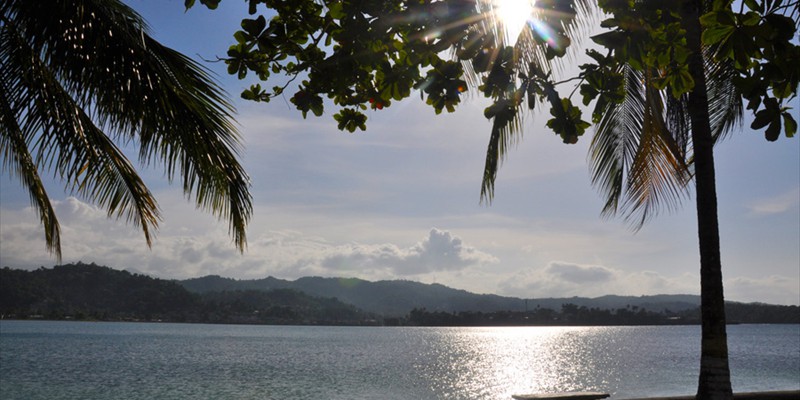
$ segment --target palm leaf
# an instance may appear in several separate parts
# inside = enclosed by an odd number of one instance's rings
[[[213,83],[207,70],[186,57],[163,46],[149,36],[146,25],[135,12],[117,0],[35,1],[11,0],[3,6],[3,18],[10,21],[43,67],[29,78],[30,89],[39,91],[17,103],[16,116],[25,119],[21,125],[28,134],[28,145],[37,149],[34,154],[40,167],[53,169],[67,184],[68,188],[95,200],[112,214],[125,215],[143,228],[149,244],[151,227],[155,227],[159,216],[155,202],[112,140],[139,145],[139,160],[145,164],[157,163],[163,165],[170,180],[179,174],[186,195],[194,197],[197,205],[229,221],[229,228],[238,247],[243,250],[246,242],[245,228],[252,209],[248,178],[237,159],[239,136],[230,121],[233,111],[222,90]]]
[[[607,216],[621,211],[636,230],[664,207],[671,210],[677,207],[686,192],[686,186],[691,176],[685,161],[686,155],[684,144],[687,133],[682,118],[673,118],[668,124],[667,119],[676,111],[672,107],[681,106],[683,102],[669,102],[670,97],[649,86],[651,75],[638,72],[627,64],[622,67],[625,78],[625,99],[619,104],[610,103],[607,107],[597,128],[590,147],[590,161],[592,172],[592,183],[598,187],[606,200],[602,213]]]
[[[12,29],[3,31],[2,57],[3,61],[0,75],[7,83],[4,89],[17,103],[11,111],[13,124],[3,124],[10,126],[20,126],[19,135],[9,135],[9,141],[19,136],[13,143],[17,146],[25,144],[24,148],[16,147],[16,157],[23,161],[28,148],[33,153],[32,162],[36,164],[36,168],[53,169],[56,176],[65,182],[69,191],[92,199],[108,210],[109,215],[125,216],[143,229],[147,243],[151,244],[151,231],[157,224],[159,215],[155,201],[127,159],[103,132],[96,127],[91,119],[64,89],[30,47]],[[29,190],[44,195],[43,191],[38,190],[30,179],[23,179]],[[48,247],[55,247],[48,241]]]
[[[485,16],[477,27],[495,41],[491,47],[497,49],[506,46],[514,46],[514,62],[512,76],[514,80],[519,73],[531,75],[530,66],[535,66],[538,70],[548,72],[558,67],[559,63],[550,61],[546,55],[546,44],[536,41],[530,23],[525,26],[518,38],[509,38],[502,27],[502,21],[498,21],[493,11],[494,3],[478,0],[478,5]],[[495,99],[495,103],[507,103],[513,107],[512,119],[507,121],[494,118],[487,151],[481,189],[481,200],[491,204],[494,194],[495,182],[498,170],[509,149],[521,139],[523,120],[523,114],[520,109],[525,102],[510,101],[514,93],[508,93],[501,98]],[[569,3],[570,8],[576,12],[574,18],[566,18],[562,15],[556,15],[551,10],[533,9],[532,19],[539,19],[548,23],[557,23],[569,37],[578,42],[580,37],[585,37],[596,15],[596,4],[587,0],[576,0]],[[464,63],[468,83],[482,83],[482,75],[474,71],[469,63]],[[568,54],[572,54],[580,48],[572,45]]]
[[[11,172],[16,174],[28,192],[31,203],[38,213],[45,232],[45,240],[47,249],[61,260],[60,231],[60,226],[53,207],[50,201],[32,157],[28,150],[24,135],[17,122],[9,100],[14,97],[5,96],[11,92],[8,86],[9,81],[0,76],[0,86],[4,95],[0,96],[0,114],[2,119],[0,125],[0,152],[3,158],[3,169],[8,168]],[[2,38],[7,32],[3,30],[0,34],[0,55],[7,41]]]
[[[626,200],[622,206],[627,220],[631,221],[636,229],[640,228],[647,220],[658,213],[662,207],[670,211],[674,210],[679,206],[682,199],[687,193],[686,188],[691,176],[685,161],[685,155],[675,138],[675,132],[670,131],[665,122],[665,115],[674,113],[667,108],[669,94],[654,89],[648,82],[650,78],[645,79],[646,104],[643,125],[636,154],[629,169]],[[678,134],[681,138],[687,136]]]
[[[712,132],[715,142],[725,138],[730,131],[741,124],[744,112],[741,94],[734,83],[734,79],[738,74],[734,67],[734,63],[731,59],[715,60],[714,55],[714,49],[705,49],[704,55],[709,105],[709,110]]]
[[[499,102],[509,109],[506,111],[514,116],[510,118],[494,117],[493,124],[487,149],[485,164],[480,197],[483,202],[491,203],[494,193],[494,186],[499,168],[509,148],[517,143],[521,138],[522,127],[521,122],[517,108],[514,102],[507,100]]]
[[[602,211],[603,215],[610,215],[616,213],[623,195],[623,191],[625,183],[625,174],[633,160],[638,144],[638,137],[643,125],[640,116],[644,114],[644,96],[639,82],[642,78],[640,73],[627,65],[623,65],[622,70],[625,77],[625,98],[620,104],[608,104],[607,108],[602,112],[603,117],[597,126],[590,146],[589,153],[592,175],[592,183],[598,187],[606,199],[606,203]]]

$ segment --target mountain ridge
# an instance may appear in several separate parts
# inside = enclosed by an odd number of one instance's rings
[[[7,267],[0,268],[0,318],[31,318],[118,321],[122,320],[214,323],[333,325],[485,326],[654,325],[699,323],[699,297],[691,295],[620,296],[525,299],[488,294],[476,294],[438,284],[427,284],[405,280],[371,282],[356,278],[305,277],[292,281],[271,277],[255,280],[238,280],[215,275],[181,281],[162,279],[91,264],[78,263],[31,270],[14,270]],[[748,323],[800,323],[800,307],[762,304],[727,302],[726,313],[729,322]]]
[[[512,311],[524,311],[539,308],[560,309],[562,305],[568,303],[589,308],[614,309],[634,307],[658,311],[666,309],[677,312],[699,307],[700,297],[696,295],[676,294],[667,294],[636,296],[606,295],[594,298],[577,296],[558,298],[522,298],[492,294],[478,294],[438,284],[429,284],[406,280],[391,280],[369,281],[358,278],[304,277],[292,281],[269,276],[265,278],[244,280],[222,277],[218,275],[208,275],[203,277],[175,281],[191,292],[200,293],[211,291],[294,289],[312,296],[336,298],[366,311],[389,316],[402,316],[415,308],[422,308],[436,312],[450,312],[473,311],[477,312]]]

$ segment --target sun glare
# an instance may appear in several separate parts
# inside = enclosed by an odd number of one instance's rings
[[[525,24],[531,19],[533,8],[531,0],[493,0],[495,17],[504,25],[508,39],[515,43]]]

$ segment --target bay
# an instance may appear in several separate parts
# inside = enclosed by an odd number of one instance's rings
[[[699,361],[699,326],[448,328],[270,326],[44,321],[0,321],[0,399],[21,399],[479,399],[511,399],[511,394],[586,390],[607,392],[619,399],[648,396],[687,395],[695,391]],[[800,388],[800,325],[734,325],[729,327],[729,345],[734,391],[793,390]]]

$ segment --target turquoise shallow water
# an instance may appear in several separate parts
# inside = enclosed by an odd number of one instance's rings
[[[458,399],[509,399],[516,393],[594,390],[612,393],[613,398],[690,394],[695,390],[699,352],[699,326],[644,327],[412,328],[348,327],[307,327],[22,321],[0,321],[0,399]],[[729,327],[731,366],[735,391],[800,389],[800,325],[737,325]]]

